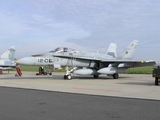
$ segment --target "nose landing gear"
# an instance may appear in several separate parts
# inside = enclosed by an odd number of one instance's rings
[[[70,75],[64,75],[64,79],[67,80],[71,80],[72,78],[72,76]]]
[[[72,78],[71,73],[74,73],[72,72],[78,68],[76,67],[72,68],[74,69],[69,70],[69,68],[67,67],[64,69],[66,70],[66,74],[64,75],[64,79],[67,80],[71,80]]]

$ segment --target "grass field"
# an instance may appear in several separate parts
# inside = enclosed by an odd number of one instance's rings
[[[152,69],[156,67],[138,67],[136,68],[131,68],[129,69],[125,72],[123,73],[128,74],[151,74],[152,73]],[[21,71],[35,71],[36,72],[37,71],[38,73],[39,67],[40,66],[21,66],[20,69],[21,67]],[[65,70],[53,70],[53,72],[65,72]]]
[[[38,72],[39,71],[39,67],[42,67],[40,66],[20,66],[21,71],[31,71]],[[65,72],[65,70],[57,69],[55,70],[52,71],[54,72]]]
[[[131,68],[129,69],[125,72],[123,73],[130,74],[152,74],[152,72],[153,68],[156,68],[154,67],[137,67],[135,68]]]

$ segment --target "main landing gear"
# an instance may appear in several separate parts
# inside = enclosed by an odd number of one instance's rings
[[[118,79],[119,78],[119,74],[117,73],[116,73],[112,75],[113,77],[113,79]]]
[[[98,78],[99,76],[99,74],[97,74],[93,75],[94,78]]]

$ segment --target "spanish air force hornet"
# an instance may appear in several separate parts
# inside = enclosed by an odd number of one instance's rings
[[[93,78],[98,78],[100,74],[112,75],[114,79],[118,79],[119,77],[118,73],[124,72],[125,71],[129,68],[133,67],[150,66],[155,65],[155,61],[142,61],[132,60],[135,51],[137,46],[138,42],[137,40],[133,40],[124,51],[121,55],[117,57],[116,50],[117,46],[113,43],[111,43],[106,54],[95,53],[93,52],[81,51],[65,48],[67,47],[61,48],[56,48],[56,49],[45,54],[33,55],[32,56],[23,58],[15,62],[17,63],[25,65],[52,66],[52,68],[58,68],[65,67],[66,72],[64,76],[64,79],[72,79],[72,78],[71,74],[84,75],[92,75],[95,77]],[[69,70],[69,68],[70,67],[73,69]]]

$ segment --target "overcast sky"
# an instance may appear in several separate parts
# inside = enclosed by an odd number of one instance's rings
[[[39,53],[44,53],[55,48],[59,46],[64,46],[80,50],[97,51],[105,53],[110,43],[117,43],[118,49],[117,48],[118,54],[123,51],[128,44],[133,40],[139,40],[138,46],[133,59],[144,60],[160,60],[160,1],[158,0],[0,0],[0,54],[12,46],[17,46],[16,56],[14,57],[19,58]]]

